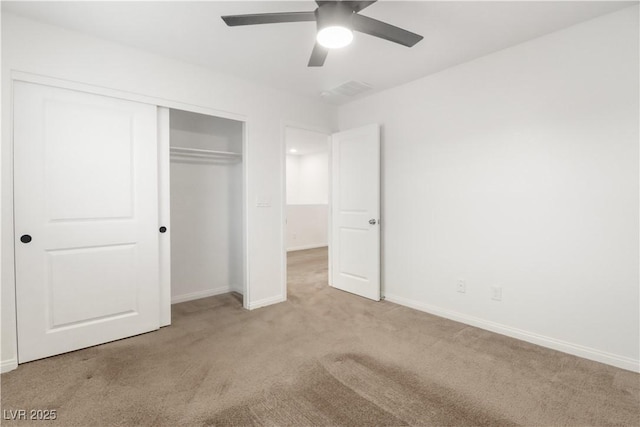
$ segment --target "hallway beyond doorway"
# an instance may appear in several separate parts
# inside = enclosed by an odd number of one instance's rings
[[[313,249],[288,252],[287,257],[288,291],[288,298],[309,297],[309,293],[328,286],[328,247],[322,247]]]

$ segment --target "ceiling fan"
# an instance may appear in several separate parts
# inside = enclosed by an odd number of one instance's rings
[[[422,36],[375,19],[360,15],[359,12],[377,1],[316,1],[318,6],[315,11],[252,14],[221,16],[225,23],[229,26],[236,26],[279,23],[315,21],[317,25],[317,38],[308,65],[310,67],[321,67],[324,63],[330,49],[340,48],[349,44],[353,38],[353,31],[357,31],[410,47],[422,40]]]

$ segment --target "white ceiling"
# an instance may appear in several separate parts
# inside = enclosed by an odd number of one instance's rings
[[[307,68],[307,62],[315,39],[315,24],[310,22],[233,27],[226,27],[220,15],[314,10],[316,6],[312,1],[158,2],[16,2],[2,1],[3,12],[8,12],[71,29],[245,78],[299,94],[320,98],[320,93],[351,80],[369,83],[374,90],[360,96],[402,84],[441,70],[575,24],[638,3],[609,1],[595,2],[516,1],[476,2],[387,1],[382,0],[360,13],[424,35],[424,40],[409,48],[356,32],[353,44],[330,53],[323,68]],[[322,98],[338,105],[354,98],[334,96]]]
[[[322,152],[328,152],[328,135],[308,130],[290,127],[286,128],[285,138],[287,154],[296,155],[307,155]],[[296,153],[291,153],[291,149],[295,149]]]

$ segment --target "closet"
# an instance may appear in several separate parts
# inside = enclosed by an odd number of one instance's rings
[[[244,261],[243,168],[244,122],[188,112],[93,92],[20,81],[13,83],[14,193],[14,219],[18,362],[22,363],[152,331],[171,323],[170,304],[234,291],[245,295]]]
[[[243,122],[179,110],[171,109],[169,113],[170,131],[170,191],[171,263],[171,303],[177,303],[229,292],[243,293],[244,274],[243,257],[243,164],[242,160],[243,136]]]

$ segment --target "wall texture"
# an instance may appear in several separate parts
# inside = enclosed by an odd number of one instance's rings
[[[16,361],[15,302],[13,269],[12,166],[11,127],[3,125],[11,122],[11,70],[15,70],[153,97],[172,107],[180,103],[244,116],[247,121],[247,145],[246,160],[249,173],[246,185],[249,269],[247,279],[250,290],[248,305],[253,308],[284,300],[285,295],[283,210],[284,184],[278,171],[282,170],[282,122],[294,122],[330,131],[335,128],[335,109],[316,100],[291,95],[230,76],[216,73],[210,70],[56,27],[2,13],[2,20],[2,258],[2,366],[12,366]],[[257,207],[257,199],[270,201],[269,206]]]
[[[639,197],[638,6],[633,6],[473,61],[344,106],[338,110],[341,130],[375,122],[383,125],[383,289],[386,299],[568,352],[638,371],[639,347]],[[491,300],[491,286],[502,286],[502,301]],[[456,281],[466,280],[466,293],[456,292]]]

